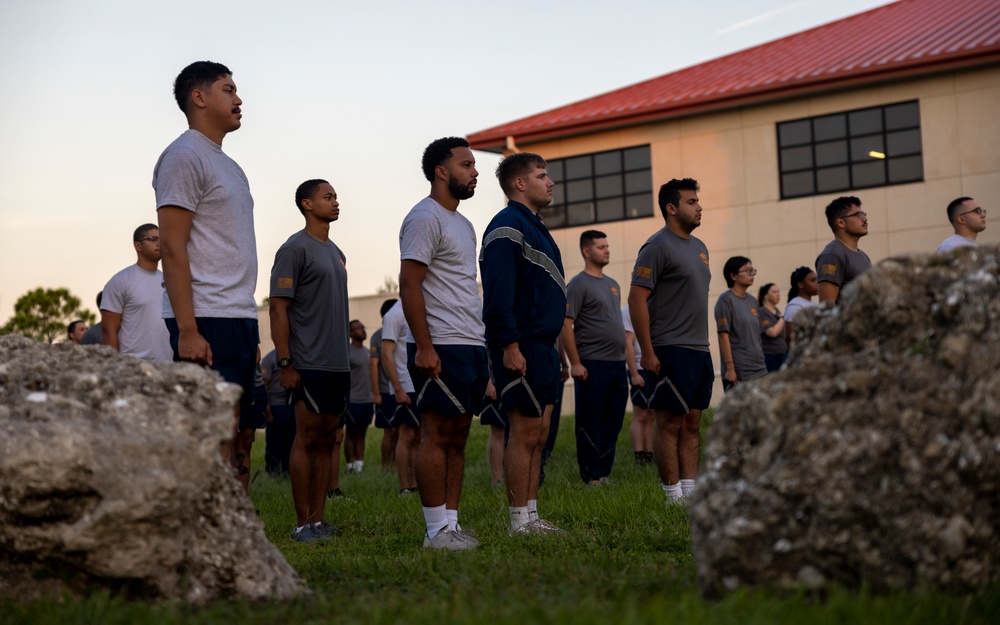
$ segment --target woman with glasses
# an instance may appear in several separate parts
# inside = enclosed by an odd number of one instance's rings
[[[778,371],[786,358],[788,347],[785,335],[785,323],[780,310],[776,307],[780,300],[780,287],[773,283],[767,283],[759,290],[758,297],[761,339],[767,372]]]
[[[749,287],[753,285],[756,272],[749,258],[736,256],[726,261],[724,268],[724,275],[729,289],[720,296],[715,307],[715,314],[719,336],[719,345],[722,367],[723,387],[727,391],[738,383],[760,378],[767,373],[762,346],[758,304],[757,299],[747,293]]]

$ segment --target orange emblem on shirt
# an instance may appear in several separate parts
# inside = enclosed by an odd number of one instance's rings
[[[724,325],[722,326],[728,325],[728,319],[724,317],[721,317],[717,319],[718,326],[719,325]]]
[[[750,309],[752,314],[755,318],[758,316],[758,312],[756,307],[751,307],[751,309]]]
[[[836,275],[837,271],[836,265],[832,264],[825,264],[820,266],[820,274],[825,275]]]
[[[282,289],[289,289],[293,287],[293,279],[289,278],[277,278],[277,288]]]
[[[620,298],[620,294],[618,288],[613,286],[612,285],[611,290],[612,294],[616,297]]]
[[[638,266],[635,270],[635,278],[649,278],[651,275],[651,269],[647,267]]]
[[[703,252],[699,254],[699,255],[705,265],[709,265],[709,262],[708,257],[706,253]]]

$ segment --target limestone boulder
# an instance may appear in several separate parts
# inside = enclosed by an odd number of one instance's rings
[[[722,400],[707,438],[702,468],[690,507],[692,542],[701,587],[705,592],[754,585],[777,587],[816,587],[829,583],[890,589],[924,587],[969,589],[1000,580],[1000,299],[1000,252],[994,246],[951,254],[887,258],[845,289],[839,306],[811,311],[797,317],[798,338],[785,368],[758,381],[741,385]]]
[[[244,600],[287,599],[306,591],[300,578],[268,539],[250,501],[244,496],[219,451],[231,435],[237,387],[223,382],[217,374],[191,364],[148,362],[120,355],[109,348],[41,344],[16,335],[0,337],[0,597],[14,600],[83,593],[102,586],[135,598],[172,598],[198,603],[221,599]]]

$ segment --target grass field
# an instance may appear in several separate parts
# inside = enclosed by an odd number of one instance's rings
[[[811,625],[842,623],[927,624],[1000,622],[1000,588],[991,588],[969,596],[932,592],[882,594],[833,588],[819,595],[743,591],[712,600],[702,598],[696,586],[686,514],[681,508],[667,509],[653,466],[634,466],[625,423],[610,487],[584,488],[577,475],[572,420],[566,418],[539,497],[541,514],[570,531],[569,537],[507,537],[507,503],[502,490],[492,488],[485,454],[487,429],[475,423],[470,437],[460,522],[478,535],[483,547],[472,552],[442,553],[422,549],[423,521],[418,497],[399,498],[395,476],[379,468],[377,451],[382,432],[370,429],[364,473],[342,476],[342,487],[349,499],[328,502],[327,519],[343,529],[342,536],[326,543],[301,545],[289,538],[294,516],[288,483],[257,470],[262,466],[263,435],[255,446],[251,496],[259,510],[268,535],[305,579],[313,595],[290,603],[256,604],[221,602],[200,609],[182,604],[131,602],[99,592],[83,600],[47,601],[24,605],[0,603],[0,625],[54,624],[182,623],[247,625],[261,623],[404,623],[408,624],[483,623],[678,623],[689,625],[708,623],[804,623]]]

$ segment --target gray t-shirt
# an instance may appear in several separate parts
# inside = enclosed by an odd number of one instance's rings
[[[633,271],[631,284],[651,289],[652,293],[647,301],[650,319],[650,333],[653,346],[673,346],[709,352],[708,329],[708,296],[711,274],[707,247],[697,237],[683,238],[664,228],[647,240],[640,250]]]
[[[774,327],[782,317],[779,311],[772,313],[765,305],[758,308],[760,327],[762,348],[764,353],[770,355],[776,355],[785,354],[788,350],[788,345],[785,336],[784,329],[775,337],[766,336],[766,331]]]
[[[936,251],[938,253],[943,253],[951,251],[955,249],[970,247],[975,248],[977,245],[976,241],[955,233],[945,239]]]
[[[260,370],[263,378],[266,382],[266,386],[268,395],[268,401],[270,405],[283,405],[287,406],[287,399],[286,390],[280,385],[280,370],[277,366],[277,356],[275,350],[272,350],[262,358],[260,365]]]
[[[841,290],[855,278],[866,271],[871,267],[871,262],[867,254],[860,249],[856,251],[851,250],[839,240],[834,239],[823,250],[816,259],[817,282],[828,282],[839,286]]]
[[[793,322],[797,313],[804,309],[818,305],[818,302],[806,299],[800,296],[796,296],[789,301],[784,312],[784,320],[787,322]]]
[[[428,327],[433,344],[484,345],[485,326],[481,318],[482,306],[477,279],[477,241],[474,227],[468,219],[457,211],[449,211],[428,196],[416,204],[404,218],[399,233],[400,259],[420,262],[428,267],[422,286]]]
[[[382,358],[382,343],[383,329],[379,328],[372,335],[370,339],[370,357],[379,359],[379,364],[377,368],[378,374],[378,378],[379,394],[392,392],[389,380],[384,369],[385,364]]]
[[[102,330],[102,322],[98,322],[95,324],[90,326],[81,338],[80,341],[80,345],[100,345],[103,343]]]
[[[345,372],[350,370],[348,351],[349,341],[349,320],[346,257],[332,241],[320,242],[302,230],[292,235],[276,252],[270,280],[270,297],[287,298],[293,300],[289,309],[290,349],[293,366],[304,369]]]
[[[575,342],[581,359],[608,361],[623,361],[625,357],[625,333],[620,309],[621,303],[620,289],[618,283],[609,276],[596,277],[582,271],[571,279],[567,286],[566,318],[573,319]]]
[[[728,333],[735,368],[739,381],[748,381],[761,377],[767,373],[761,342],[761,334],[757,300],[751,296],[738,297],[730,290],[726,290],[719,298],[715,307],[715,316],[719,333]],[[724,379],[728,369],[724,356],[720,354],[722,365],[721,373]]]
[[[130,265],[113,276],[104,287],[101,310],[122,315],[118,334],[119,352],[152,361],[172,361],[173,354],[166,325],[163,320],[163,309],[164,293],[162,273],[158,270],[148,271],[136,265]]]
[[[363,347],[357,347],[350,343],[349,352],[351,381],[350,398],[350,403],[371,403],[373,398],[370,380],[370,351]]]
[[[634,336],[634,329],[630,317],[629,306],[627,303],[621,312],[621,316],[624,330],[628,333],[633,333],[633,347],[637,369],[641,370],[641,349],[638,340]]]
[[[409,335],[409,329],[402,308],[401,301],[397,301],[383,318],[383,328],[382,341],[394,341],[395,347],[393,356],[394,362],[389,364],[383,360],[383,367],[395,366],[400,383],[406,393],[413,393],[415,388],[407,367],[407,343]],[[395,390],[390,387],[390,393]]]
[[[257,277],[257,258],[253,214],[254,205],[247,178],[240,166],[222,151],[221,147],[196,130],[188,130],[167,147],[158,160],[153,173],[156,207],[173,206],[192,211],[194,215],[187,251],[190,265],[194,313],[196,317],[239,318],[257,318],[257,308],[254,296]],[[173,318],[174,314],[165,291],[163,295],[163,318]]]

